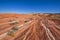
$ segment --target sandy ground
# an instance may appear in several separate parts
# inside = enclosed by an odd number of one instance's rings
[[[0,40],[60,40],[60,15],[56,14],[0,14]]]

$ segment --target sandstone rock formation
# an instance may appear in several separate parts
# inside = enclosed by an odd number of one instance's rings
[[[0,14],[0,40],[60,40],[60,13],[59,15],[57,14]]]

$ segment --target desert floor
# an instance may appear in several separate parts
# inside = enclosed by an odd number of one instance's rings
[[[60,40],[60,14],[0,14],[0,40]]]

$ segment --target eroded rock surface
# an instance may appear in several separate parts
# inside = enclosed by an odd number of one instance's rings
[[[59,15],[57,14],[0,14],[0,40],[60,40],[60,13]]]

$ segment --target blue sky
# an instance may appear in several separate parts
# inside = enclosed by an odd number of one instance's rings
[[[0,13],[36,13],[34,12],[39,13],[37,12],[42,13],[60,13],[60,0],[0,0]]]

